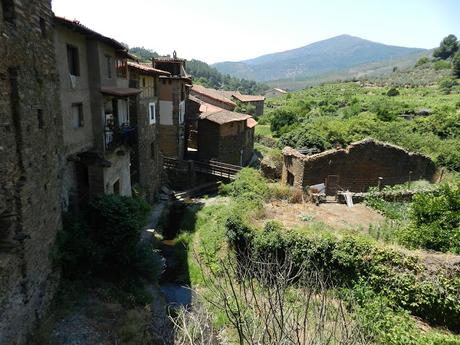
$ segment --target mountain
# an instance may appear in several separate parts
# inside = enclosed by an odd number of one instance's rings
[[[407,56],[423,53],[425,49],[403,47],[387,45],[348,35],[342,35],[310,44],[303,47],[282,52],[265,55],[252,59],[236,62],[227,62],[217,63],[213,65],[219,72],[237,77],[259,81],[270,81],[284,79],[293,79],[300,80],[328,74],[336,74],[355,66],[383,61],[390,64],[394,61],[400,60]]]

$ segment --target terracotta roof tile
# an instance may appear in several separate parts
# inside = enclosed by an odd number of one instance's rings
[[[152,74],[167,75],[167,76],[171,75],[171,73],[167,71],[165,71],[158,69],[154,68],[149,64],[136,63],[134,62],[129,61],[128,64],[129,67],[133,68],[146,73],[148,74]]]
[[[239,93],[235,93],[234,95],[233,93],[233,97],[242,102],[249,102],[264,101],[265,99],[265,97],[257,95],[244,95]]]
[[[234,106],[237,104],[225,96],[225,94],[221,91],[209,88],[199,85],[193,85],[192,89],[191,90],[192,94],[193,94],[199,98],[200,95],[206,96],[208,97],[227,104]]]

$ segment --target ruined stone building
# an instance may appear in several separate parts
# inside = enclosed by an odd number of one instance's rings
[[[124,46],[118,42],[91,30],[77,22],[55,17],[55,48],[59,75],[64,143],[63,175],[64,179],[62,200],[66,209],[69,204],[87,201],[91,196],[99,194],[118,194],[131,196],[130,152],[135,139],[136,131],[132,119],[136,117],[136,96],[141,92],[140,88],[129,88],[129,72],[127,62],[131,57]]]
[[[59,158],[62,153],[62,126],[60,120],[59,92],[53,41],[53,17],[50,0],[21,1],[1,0],[0,5],[0,266],[0,344],[24,344],[36,323],[43,315],[52,297],[57,281],[57,276],[53,271],[49,253],[54,244],[56,233],[61,226],[60,198],[62,179],[59,169]]]
[[[172,58],[166,57],[153,59],[153,68],[169,72],[169,75],[160,75],[159,103],[160,121],[160,150],[164,156],[183,159],[186,151],[185,116],[186,103],[190,90],[192,81],[186,72],[186,60],[177,58],[175,52]]]
[[[397,146],[369,139],[350,144],[346,149],[335,149],[312,155],[305,155],[287,146],[283,151],[284,161],[282,175],[282,181],[300,189],[310,186],[324,183],[326,187],[326,194],[335,195],[339,190],[357,192],[365,192],[370,186],[385,185],[393,185],[421,179],[432,181],[436,172],[436,168],[432,160],[424,155],[407,151]]]
[[[189,112],[187,116],[193,118],[192,109],[198,110],[197,119],[197,150],[199,160],[214,160],[235,165],[243,166],[248,164],[253,156],[254,140],[254,130],[257,123],[252,116],[235,112],[220,108],[202,101],[192,96],[189,100]]]
[[[155,195],[159,189],[161,181],[162,158],[160,150],[160,134],[159,89],[160,85],[159,76],[171,76],[169,72],[164,71],[153,68],[151,64],[141,64],[133,62],[128,62],[130,79],[130,86],[141,90],[136,103],[137,107],[135,112],[137,116],[132,118],[133,122],[137,129],[137,133],[133,150],[131,154],[131,182],[135,185],[139,185],[145,193],[147,201],[153,202]]]

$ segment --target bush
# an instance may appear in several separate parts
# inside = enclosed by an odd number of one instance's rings
[[[451,63],[448,61],[442,60],[438,60],[440,61],[435,61],[433,65],[434,69],[437,71],[446,69],[450,69],[451,67]]]
[[[415,67],[418,67],[426,64],[430,62],[430,59],[428,57],[424,56],[425,57],[418,58],[420,59],[416,62]]]
[[[439,87],[442,93],[443,92],[445,94],[450,94],[450,91],[451,93],[453,87],[457,85],[457,81],[455,79],[446,77],[447,78],[444,78],[439,81]]]
[[[454,76],[458,78],[460,78],[460,51],[458,51],[453,58],[452,63],[452,71]]]
[[[387,96],[391,97],[398,96],[400,94],[398,89],[394,88],[390,88],[387,93]]]
[[[260,172],[254,169],[250,168],[243,168],[238,174],[236,179],[231,184],[221,185],[220,190],[221,194],[230,196],[246,201],[251,201],[262,202],[269,194],[269,188],[267,182]]]
[[[245,234],[236,237],[243,240],[245,252],[249,251],[255,255],[255,260],[269,257],[276,258],[288,253],[295,266],[300,268],[306,265],[321,272],[332,280],[335,285],[348,287],[356,285],[363,281],[376,293],[386,298],[394,308],[402,308],[433,323],[447,326],[457,330],[460,323],[460,300],[456,297],[460,286],[460,279],[451,277],[448,271],[437,270],[437,279],[432,279],[430,271],[421,263],[417,257],[409,255],[391,248],[383,247],[370,238],[352,233],[341,234],[340,237],[332,233],[324,232],[320,233],[307,231],[285,231],[278,223],[269,223],[263,231],[252,231],[240,218],[237,222],[233,221],[226,223],[227,235],[236,233],[235,228],[239,229],[238,233]],[[233,247],[238,250],[238,245]]]
[[[412,202],[410,214],[410,225],[401,232],[400,237],[401,242],[411,247],[422,248],[446,252],[450,251],[455,253],[460,254],[460,185],[452,187],[446,184],[441,187],[439,191],[435,195],[429,194],[419,194],[415,196]]]
[[[64,229],[58,234],[57,245],[58,250],[55,257],[62,266],[64,276],[73,279],[87,277],[103,278],[114,281],[128,283],[143,278],[156,280],[161,272],[162,261],[157,253],[147,245],[140,243],[140,232],[146,223],[149,207],[144,201],[140,199],[114,195],[103,195],[95,198],[89,205],[88,209],[79,217],[72,215],[66,215],[64,219]]]

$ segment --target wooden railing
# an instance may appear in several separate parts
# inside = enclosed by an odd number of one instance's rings
[[[241,170],[240,166],[229,164],[217,161],[195,161],[191,160],[187,161],[181,160],[175,158],[167,157],[163,157],[163,164],[164,168],[177,170],[184,171],[190,171],[208,174],[221,177],[230,179],[234,179],[237,173]]]

